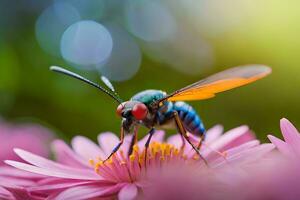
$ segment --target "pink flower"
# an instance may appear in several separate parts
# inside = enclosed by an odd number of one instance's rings
[[[299,160],[300,156],[300,136],[298,131],[291,122],[284,118],[280,120],[280,126],[284,141],[272,135],[267,135],[270,140],[276,147],[278,151],[273,152],[263,161],[257,162],[253,165],[247,167],[247,173],[252,175],[251,177],[247,176],[243,177],[238,177],[235,181],[234,187],[225,189],[225,191],[222,195],[224,199],[238,199],[245,200],[256,199],[260,200],[269,199],[279,200],[292,199],[299,199],[300,193],[299,187],[300,183],[300,171],[299,173],[300,164]]]
[[[271,141],[282,154],[288,157],[295,158],[299,159],[300,155],[300,136],[298,131],[293,125],[291,122],[284,118],[280,120],[280,125],[281,131],[285,141],[283,141],[274,136],[270,135],[268,135],[269,140]]]
[[[36,185],[38,181],[39,181],[45,178],[45,177],[41,175],[28,172],[7,166],[1,166],[0,169],[0,199],[13,199],[11,200],[18,199],[38,199],[37,196],[30,195],[27,189],[27,187],[31,187]]]
[[[216,170],[228,165],[241,167],[256,160],[272,150],[274,146],[271,144],[266,144],[260,145],[252,133],[246,126],[242,126],[229,131],[222,135],[222,126],[216,126],[207,131],[207,139],[201,152],[209,164],[209,167],[205,165],[203,161],[196,156],[195,153],[187,143],[184,149],[180,151],[181,139],[179,135],[172,136],[168,138],[166,143],[163,142],[164,135],[164,131],[157,131],[154,135],[147,155],[146,166],[145,161],[144,146],[146,137],[138,142],[134,147],[133,152],[128,159],[127,154],[130,142],[130,136],[126,136],[125,141],[120,150],[111,159],[104,163],[102,160],[106,158],[111,152],[113,148],[120,140],[112,133],[103,133],[98,136],[99,145],[97,145],[85,137],[79,136],[75,137],[71,142],[72,148],[60,140],[54,141],[52,145],[57,161],[52,161],[20,149],[15,149],[16,154],[22,158],[26,163],[8,160],[7,159],[6,163],[17,168],[27,171],[43,175],[47,177],[36,186],[27,188],[31,193],[47,195],[49,199],[62,199],[66,200],[75,198],[86,199],[105,197],[110,199],[117,197],[120,199],[132,199],[136,198],[141,190],[146,190],[151,181],[149,178],[150,171],[154,169],[164,169],[171,165],[178,165],[182,166],[191,165],[198,169],[212,169]],[[193,142],[198,142],[198,138],[191,136]]]
[[[50,141],[53,137],[52,133],[45,128],[37,125],[30,124],[14,125],[6,123],[2,121],[0,123],[0,191],[0,199],[34,199],[34,197],[30,195],[26,189],[26,187],[36,185],[37,181],[38,181],[45,177],[40,175],[31,173],[21,170],[3,165],[4,163],[3,161],[7,159],[16,159],[20,160],[19,157],[14,154],[13,148],[17,147],[25,149],[36,153],[43,156],[48,156],[50,151],[49,145]]]
[[[262,200],[269,199],[276,200],[299,199],[300,192],[299,188],[300,182],[299,162],[292,162],[286,158],[285,160],[277,153],[264,156],[249,165],[248,165],[242,170],[234,166],[229,165],[225,165],[221,168],[216,170],[206,169],[197,170],[195,167],[186,165],[178,166],[169,166],[168,169],[162,172],[156,170],[152,171],[150,185],[144,191],[143,199],[147,200],[156,199],[166,199],[179,200],[183,199],[196,200],[200,199],[213,200],[233,199],[244,200]]]
[[[222,195],[223,199],[229,199],[250,200],[254,199],[261,200],[269,199],[276,200],[299,199],[300,192],[299,188],[300,182],[300,171],[299,173],[300,164],[299,160],[288,159],[279,152],[278,151],[274,151],[262,160],[258,160],[255,164],[247,166],[247,175],[243,176],[238,176],[233,182],[232,187],[227,187]],[[230,181],[229,177],[226,181]]]
[[[18,124],[20,125],[6,123],[0,120],[0,149],[1,147],[0,156],[0,165],[5,164],[1,161],[8,159],[18,160],[20,158],[13,153],[13,148],[21,148],[37,154],[43,156],[49,156],[49,146],[50,142],[53,138],[53,134],[47,129],[39,125],[33,124]]]

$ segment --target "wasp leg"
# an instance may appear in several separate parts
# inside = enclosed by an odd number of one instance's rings
[[[197,147],[198,151],[200,151],[201,147],[203,144],[203,142],[205,138],[205,133],[200,136],[200,140]],[[225,158],[223,159],[227,162],[226,154],[223,153],[216,150],[210,149],[212,151],[216,153],[223,158]],[[208,145],[207,147],[209,148]]]
[[[182,152],[184,150],[186,142],[184,136],[181,134],[180,134],[182,142],[182,144],[180,148]]]
[[[147,168],[147,160],[148,148],[150,144],[151,139],[155,131],[155,128],[151,128],[148,134],[149,134],[149,135],[145,144],[145,159],[144,157],[145,168]]]
[[[135,125],[133,134],[131,140],[131,141],[128,152],[128,156],[130,156],[132,154],[133,150],[133,146],[137,143],[137,139],[138,129],[140,127],[136,126]]]
[[[186,130],[184,127],[182,122],[178,115],[178,112],[176,111],[174,111],[174,116],[176,125],[178,129],[178,130],[180,133],[192,147],[199,156],[204,162],[208,167],[208,164],[204,157],[201,155],[199,151],[195,146],[190,140]]]
[[[111,153],[103,162],[105,162],[111,158],[118,150],[120,148],[124,141],[124,131],[123,127],[121,127],[120,136],[120,141],[113,149]]]
[[[204,132],[200,137],[200,140],[197,147],[198,151],[200,151],[201,147],[205,137],[205,136]]]

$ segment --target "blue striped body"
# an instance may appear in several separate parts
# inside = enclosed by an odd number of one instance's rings
[[[205,128],[203,123],[200,117],[193,108],[193,107],[186,103],[181,101],[180,101],[173,103],[173,109],[177,111],[179,114],[180,118],[182,121],[186,129],[191,133],[195,135],[200,136],[204,134],[205,132]]]
[[[205,133],[205,129],[202,121],[200,117],[193,108],[193,107],[186,103],[182,101],[172,102],[165,101],[159,108],[157,112],[152,114],[156,115],[153,117],[154,125],[159,127],[166,128],[175,128],[174,123],[173,115],[174,111],[177,111],[182,122],[187,131],[197,136],[201,136]],[[131,98],[131,100],[143,102],[146,106],[150,106],[151,103],[167,95],[165,92],[158,90],[146,90],[137,94]]]

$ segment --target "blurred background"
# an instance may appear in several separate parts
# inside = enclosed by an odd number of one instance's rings
[[[171,92],[221,70],[238,65],[257,63],[269,65],[273,70],[272,75],[253,84],[220,94],[215,98],[203,101],[191,102],[203,119],[207,128],[217,124],[223,124],[226,130],[244,124],[249,125],[256,133],[260,139],[266,140],[266,134],[273,133],[279,136],[279,119],[286,116],[299,127],[300,123],[298,102],[300,97],[299,89],[300,79],[300,23],[300,1],[292,0],[285,1],[273,0],[91,0],[45,0],[41,1],[27,0],[1,0],[0,7],[0,116],[8,121],[21,122],[38,122],[56,131],[60,137],[67,139],[79,134],[95,139],[97,134],[104,131],[119,133],[120,119],[115,115],[116,104],[111,99],[95,89],[73,79],[50,72],[49,66],[58,65],[83,75],[94,81],[101,83],[101,74],[109,78],[122,98],[128,99],[137,92],[146,89],[160,89]]]

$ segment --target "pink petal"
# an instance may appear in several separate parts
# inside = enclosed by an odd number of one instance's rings
[[[180,134],[175,134],[177,135],[170,136],[167,140],[168,143],[172,144],[177,148],[181,148],[182,142],[182,138]],[[195,153],[191,145],[184,139],[185,142],[184,153],[188,155],[193,155]],[[191,134],[189,136],[191,142],[196,145],[199,143],[200,139],[200,137],[195,136]],[[203,149],[204,148],[201,148],[201,152]]]
[[[133,200],[137,197],[138,191],[137,187],[135,187],[137,186],[133,184],[129,184],[127,185],[121,189],[118,195],[118,199],[121,200]]]
[[[72,187],[83,185],[91,184],[91,182],[92,181],[79,181],[81,182],[76,181],[72,181],[72,182],[61,183],[53,184],[49,184],[36,186],[28,188],[29,191],[32,192],[44,192],[42,193],[51,192],[56,192],[52,190],[59,190]],[[93,184],[94,182],[94,181],[92,182]]]
[[[45,178],[40,180],[40,181],[37,182],[37,185],[49,185],[53,184],[66,183],[81,182],[81,180],[75,180],[65,179],[54,177],[49,177],[49,176]]]
[[[35,181],[28,179],[17,178],[15,177],[1,176],[0,179],[0,185],[3,186],[8,185],[6,184],[13,185],[17,184],[19,186],[30,186],[35,185]]]
[[[226,151],[226,156],[222,157],[221,155],[217,154],[216,153],[215,157],[211,158],[211,156],[207,157],[208,160],[213,160],[214,163],[219,163],[225,161],[227,161],[229,157],[230,158],[236,155],[246,151],[246,150],[250,149],[259,145],[259,141],[258,140],[255,140],[248,142],[236,147],[230,149]]]
[[[19,187],[5,187],[5,189],[6,189],[14,196],[15,200],[24,200],[28,199],[33,200],[37,200],[37,199],[33,197],[29,194],[25,188]]]
[[[125,136],[123,144],[120,148],[121,149],[122,149],[124,153],[126,153],[130,150],[129,149],[131,142],[132,138],[132,134],[127,135]]]
[[[287,156],[290,156],[291,154],[291,150],[288,144],[285,142],[279,139],[274,136],[270,135],[267,136],[269,139],[276,147],[280,152]]]
[[[76,199],[78,200],[85,199],[89,199],[98,197],[102,197],[116,194],[124,185],[125,184],[119,184],[109,187],[103,187],[95,185],[73,187],[62,192],[54,199],[59,200],[72,200]]]
[[[19,189],[25,189],[23,188],[25,187],[21,186],[14,184],[10,183],[12,182],[1,181],[1,186],[6,189],[8,188]]]
[[[10,167],[11,166],[1,166],[0,169],[0,176],[16,177],[19,178],[29,179],[33,180],[34,179],[40,179],[45,177],[37,174],[31,173],[25,171]]]
[[[182,140],[180,134],[175,134],[177,135],[173,135],[169,137],[168,136],[167,143],[174,145],[176,148],[180,148],[182,144]]]
[[[49,150],[48,145],[53,137],[52,133],[47,129],[37,125],[31,124],[23,124],[19,125],[6,123],[0,123],[0,145],[1,143],[0,159],[1,161],[8,159],[17,160],[21,159],[13,152],[13,148],[17,148],[16,147],[28,150],[42,156],[49,156]],[[0,164],[4,164],[2,162]]]
[[[205,141],[207,144],[212,142],[218,138],[219,137],[220,137],[223,131],[223,126],[219,125],[216,125],[206,131],[206,136]]]
[[[165,133],[164,131],[158,130],[153,134],[151,141],[151,143],[154,142],[161,142],[159,143],[163,142],[164,137]],[[146,135],[140,140],[139,139],[138,145],[140,148],[144,148],[146,142],[149,136],[148,134]]]
[[[0,188],[0,199],[11,200],[15,199],[14,198],[11,193],[7,190],[1,187]]]
[[[79,169],[75,168],[60,164],[48,159],[42,157],[31,153],[21,149],[14,149],[14,150],[18,156],[22,157],[21,158],[29,163],[39,167],[52,170],[61,171],[63,172],[68,171],[69,173],[82,174],[88,174],[92,176],[95,175],[91,169]]]
[[[291,146],[296,153],[300,153],[300,139],[298,130],[294,127],[292,123],[287,120],[287,119],[284,118],[280,120],[280,125],[283,136],[287,144],[291,145]]]
[[[258,140],[254,140],[249,142],[248,142],[236,147],[230,149],[226,151],[227,156],[231,156],[237,154],[246,150],[254,147],[259,145],[260,142]]]
[[[31,165],[15,161],[7,160],[6,159],[5,163],[16,168],[30,172],[43,175],[54,177],[66,178],[73,179],[92,180],[102,180],[102,178],[96,174],[88,173],[84,173],[80,175],[81,174],[74,172],[69,171],[71,170],[65,170],[65,171],[54,169],[49,169],[41,168]]]
[[[210,144],[209,146],[210,148],[215,150],[222,151],[229,149],[255,139],[255,138],[253,134],[249,129],[247,126],[242,126],[232,129],[224,134],[215,141]],[[211,152],[208,148],[207,151],[205,153],[207,154]]]
[[[27,187],[21,187],[14,184],[12,184],[5,182],[1,181],[1,185],[8,191],[10,192],[10,194],[14,197],[11,199],[17,200],[43,200],[39,197],[35,197],[29,194],[29,193],[26,188]],[[5,199],[9,199],[11,198],[2,198]],[[0,200],[1,198],[1,193],[0,195]]]
[[[251,162],[257,162],[258,158],[259,159],[274,149],[276,147],[272,144],[264,144],[251,148],[233,155],[228,156],[226,161],[223,160],[221,163],[216,162],[214,163],[219,163],[214,167],[221,167],[224,165],[228,164],[228,162],[232,164],[237,163],[238,163],[240,167],[243,164]]]
[[[85,160],[74,152],[64,141],[60,140],[55,140],[52,144],[51,146],[56,158],[57,162],[61,163],[62,164],[77,168],[89,168],[91,167],[86,160]]]
[[[274,145],[270,143],[265,143],[267,144],[262,144],[258,146],[247,150],[240,153],[240,155],[238,159],[243,160],[245,160],[245,162],[255,162],[262,157],[273,150],[275,147]]]
[[[165,135],[165,132],[161,130],[157,130],[154,134],[151,141],[159,142],[162,143],[164,139]]]
[[[111,153],[114,147],[118,144],[120,140],[119,139],[115,134],[108,132],[106,133],[102,133],[98,135],[98,142],[100,146],[100,148],[104,151],[105,155],[105,158]]]
[[[8,192],[9,194],[10,195],[7,195],[0,193],[0,199],[7,200],[15,200],[15,198],[11,195],[12,194]]]
[[[81,136],[77,136],[73,138],[71,142],[73,148],[75,152],[81,156],[87,161],[90,159],[95,159],[98,157],[99,157],[104,160],[105,156],[104,152],[100,149],[98,145],[97,145],[89,139],[85,137]]]

